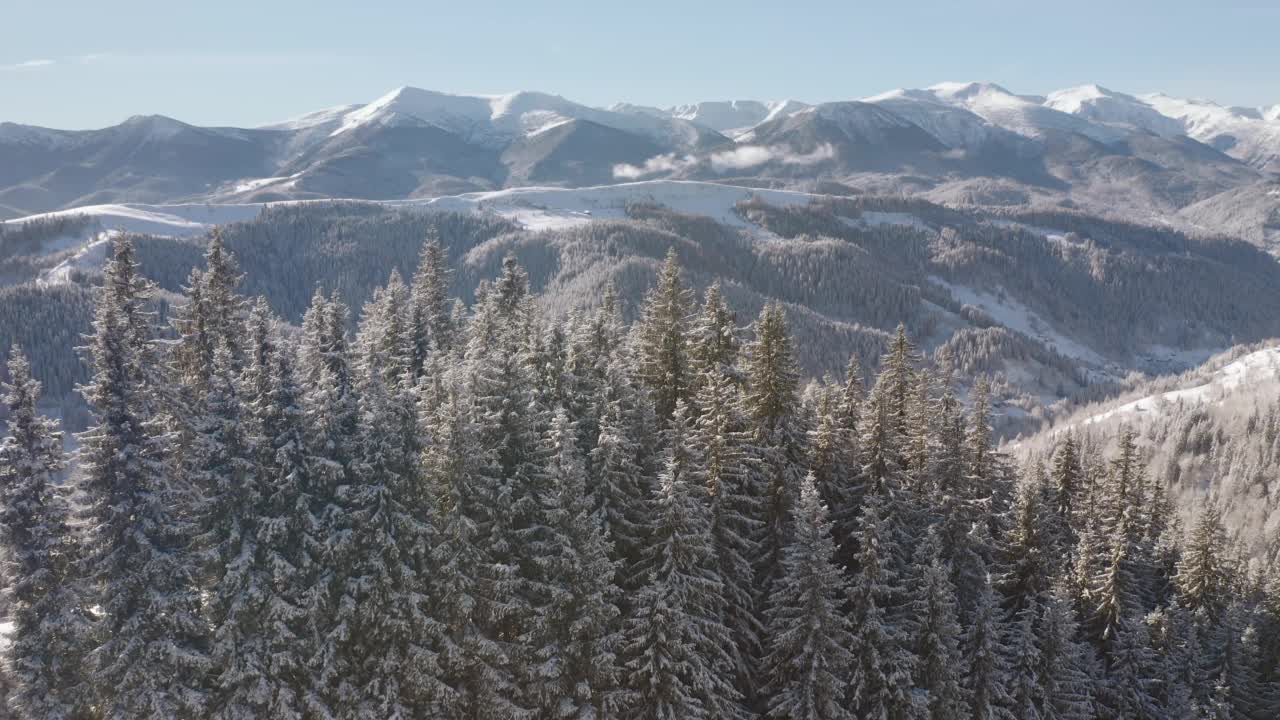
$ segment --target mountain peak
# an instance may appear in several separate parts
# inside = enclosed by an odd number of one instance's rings
[[[963,100],[982,95],[1004,95],[1014,97],[1014,93],[995,83],[989,82],[972,81],[968,82],[943,82],[928,87],[927,89],[936,95],[948,97],[957,100]]]

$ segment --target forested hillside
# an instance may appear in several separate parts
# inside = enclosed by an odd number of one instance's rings
[[[865,366],[874,366],[900,322],[916,340],[932,366],[952,368],[965,383],[978,373],[991,377],[1000,435],[1037,428],[1047,406],[1064,399],[1097,398],[1128,382],[1128,374],[1179,372],[1232,345],[1280,335],[1280,317],[1267,309],[1280,304],[1280,268],[1268,255],[1240,241],[1105,220],[1080,213],[959,210],[913,199],[767,193],[696,183],[649,183],[619,190],[551,191],[481,199],[460,198],[422,207],[371,203],[287,203],[265,206],[253,220],[220,226],[223,242],[243,260],[245,293],[264,295],[274,311],[296,326],[318,286],[360,307],[393,267],[409,277],[423,236],[435,236],[448,251],[453,295],[469,306],[481,281],[497,273],[506,254],[514,254],[529,274],[541,308],[557,319],[598,306],[606,286],[613,284],[623,318],[632,320],[668,249],[675,248],[691,287],[700,292],[713,283],[746,317],[777,301],[787,308],[799,365],[808,377],[839,372],[854,352]],[[0,309],[0,342],[24,344],[51,401],[74,410],[73,385],[86,379],[82,365],[65,342],[89,329],[85,289],[99,283],[113,230],[78,226],[74,218],[58,217],[4,229],[0,255],[11,281]],[[139,236],[133,239],[146,276],[158,283],[161,314],[177,299],[209,241],[205,233],[194,237]],[[468,212],[439,211],[465,202],[476,209]]]
[[[345,270],[318,290],[306,255],[271,300],[249,296],[276,286],[253,278],[271,246],[253,245],[254,224],[229,227],[203,248],[203,268],[181,275],[202,250],[117,236],[94,289],[83,392],[93,417],[75,458],[64,458],[59,428],[36,411],[40,387],[19,348],[8,362],[8,436],[0,447],[0,539],[13,626],[5,652],[13,683],[8,704],[20,717],[195,718],[752,718],[1273,718],[1280,709],[1280,573],[1274,553],[1231,540],[1218,508],[1208,502],[1184,525],[1170,500],[1168,476],[1146,466],[1129,432],[1105,458],[1066,435],[1046,454],[1016,465],[994,443],[988,381],[954,375],[982,362],[933,363],[912,342],[938,330],[918,308],[948,298],[941,286],[902,283],[904,268],[924,268],[954,283],[975,258],[1034,251],[1019,229],[932,237],[902,228],[842,230],[839,212],[822,240],[804,229],[825,218],[798,212],[797,242],[751,242],[710,222],[637,206],[630,221],[541,234],[508,233],[498,223],[456,232],[493,235],[463,248],[431,240],[410,265],[389,246],[376,282],[374,252],[340,223],[308,227]],[[1067,281],[1091,288],[1151,309],[1180,299],[1163,284],[1135,291],[1126,280],[1224,272],[1251,291],[1270,291],[1267,266],[1247,272],[1232,259],[1247,248],[1155,235],[1184,245],[1147,256],[1096,229],[1078,252],[1053,242],[1041,261],[1092,266]],[[870,354],[850,340],[840,371],[810,344],[807,303],[849,289],[836,305],[882,326]],[[369,222],[450,239],[449,220],[389,216]],[[846,256],[884,263],[837,286]],[[1232,306],[1239,327],[1265,333],[1269,316]],[[1105,344],[1125,342],[1101,317],[1091,332]],[[1200,331],[1225,331],[1205,308]],[[283,211],[273,227],[312,221]],[[741,289],[746,276],[771,294]],[[560,288],[594,300],[571,304]],[[951,300],[957,317],[980,317]],[[1140,333],[1173,332],[1149,321]],[[723,283],[699,281],[723,267]]]

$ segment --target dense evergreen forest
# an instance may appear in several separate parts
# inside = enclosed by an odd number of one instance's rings
[[[961,401],[949,370],[920,356],[902,326],[867,373],[855,356],[841,377],[804,378],[784,307],[772,302],[744,325],[715,283],[696,298],[672,252],[629,326],[609,289],[597,308],[554,315],[536,301],[526,271],[508,255],[494,279],[477,283],[470,307],[450,297],[450,265],[440,244],[429,240],[408,283],[397,271],[370,295],[356,324],[338,292],[314,294],[297,330],[242,293],[237,265],[218,236],[162,317],[131,238],[117,237],[94,301],[83,394],[94,416],[74,461],[64,458],[59,427],[36,412],[40,387],[21,351],[13,351],[5,393],[9,431],[0,449],[0,536],[10,631],[4,650],[9,707],[17,718],[367,718],[692,720],[742,718],[948,720],[1208,718],[1266,720],[1280,714],[1280,570],[1273,557],[1245,557],[1211,506],[1183,526],[1160,474],[1149,471],[1126,428],[1109,458],[1090,457],[1067,435],[1046,461],[1015,465],[993,445],[987,385],[980,377]]]

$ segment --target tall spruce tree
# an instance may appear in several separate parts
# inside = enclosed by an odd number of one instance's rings
[[[745,717],[740,695],[731,682],[733,666],[728,650],[733,641],[723,621],[723,584],[718,575],[710,529],[710,520],[699,459],[694,455],[684,401],[677,401],[666,436],[666,450],[659,484],[650,501],[650,545],[643,562],[648,581],[636,599],[627,627],[629,718],[658,720],[732,718]]]
[[[79,556],[79,539],[72,529],[70,497],[57,478],[65,468],[61,434],[55,421],[37,414],[40,385],[32,376],[29,362],[16,346],[8,358],[9,382],[1,386],[8,419],[8,435],[0,443],[0,545],[5,555],[2,570],[6,614],[12,626],[1,661],[5,671],[14,684],[8,699],[10,708],[21,717],[73,720],[90,716],[84,664],[89,629],[73,573]]]
[[[449,268],[445,251],[436,238],[432,237],[424,244],[418,268],[413,277],[412,284],[409,324],[412,342],[412,367],[415,379],[421,377],[427,364],[427,359],[434,353],[447,354],[452,350],[455,334],[449,290],[452,272]]]
[[[894,542],[894,534],[885,516],[882,496],[869,493],[863,507],[858,543],[860,550],[857,570],[850,585],[849,598],[853,638],[850,649],[853,659],[850,685],[847,697],[855,717],[873,717],[897,720],[920,717],[926,713],[922,700],[913,691],[913,675],[917,658],[909,651],[909,639],[900,627],[891,620],[900,591],[892,557],[900,553]]]
[[[734,380],[714,366],[707,370],[701,381],[697,403],[701,410],[693,437],[695,451],[701,459],[710,507],[711,536],[718,575],[724,586],[724,619],[733,640],[730,650],[733,659],[737,688],[746,697],[753,698],[759,685],[754,673],[755,661],[760,657],[762,628],[759,620],[752,562],[758,555],[758,544],[761,532],[759,495],[749,463],[748,450],[750,442]]]
[[[174,480],[174,468],[166,453],[169,441],[156,419],[153,389],[147,382],[151,319],[145,308],[151,296],[151,284],[140,276],[133,243],[124,237],[113,240],[112,258],[106,265],[88,349],[94,375],[83,391],[99,423],[82,435],[82,519],[87,527],[86,552],[79,575],[85,580],[87,605],[98,608],[90,676],[98,711],[108,717],[154,718],[197,717],[207,710],[204,676],[209,666],[189,539],[193,532],[185,512],[191,499]]]
[[[210,706],[215,716],[225,718],[255,718],[269,710],[270,695],[260,692],[267,681],[270,641],[261,623],[265,603],[269,601],[270,579],[258,533],[262,495],[250,438],[246,434],[247,420],[227,344],[214,349],[213,365],[208,371],[204,411],[193,423],[194,434],[188,464],[194,472],[194,481],[203,491],[196,508],[200,534],[198,542],[206,591],[205,612],[212,634],[210,652],[215,680]]]
[[[688,339],[692,300],[692,293],[682,283],[681,272],[675,248],[670,248],[655,287],[649,292],[642,307],[637,338],[639,361],[639,376],[651,394],[659,420],[664,423],[671,417],[678,399],[687,399],[691,380]]]
[[[806,433],[800,421],[798,389],[799,375],[787,329],[784,311],[778,304],[765,306],[753,327],[755,338],[746,351],[746,389],[743,400],[744,410],[750,423],[758,458],[759,481],[764,494],[763,511],[764,528],[758,562],[762,589],[769,587],[781,569],[782,550],[788,541],[788,525],[791,505],[794,501],[804,474],[803,468],[807,458]]]
[[[265,577],[258,622],[264,658],[262,675],[255,689],[266,714],[285,720],[298,720],[304,716],[306,698],[314,693],[306,664],[315,651],[315,633],[311,612],[312,581],[324,561],[320,519],[314,515],[312,459],[308,453],[307,430],[290,347],[282,343],[265,300],[258,299],[250,312],[244,390],[249,434],[254,443],[259,502],[256,538],[261,572]]]
[[[969,705],[964,683],[962,646],[963,632],[958,620],[955,593],[948,568],[943,562],[939,535],[931,532],[917,550],[913,567],[917,591],[909,616],[910,648],[917,658],[914,673],[915,685],[926,693],[927,712],[922,716],[932,720],[944,720],[961,717],[967,712]]]
[[[538,610],[539,617],[533,632],[534,700],[540,717],[573,720],[613,717],[622,705],[620,652],[622,643],[620,616],[617,601],[620,590],[613,582],[615,567],[610,557],[609,542],[600,525],[591,497],[585,493],[586,473],[577,445],[576,431],[564,410],[557,410],[546,435],[548,463],[547,491],[542,499],[544,526],[535,536],[536,549],[549,590],[546,604]]]
[[[1009,665],[1010,650],[1006,642],[1006,629],[992,584],[989,579],[981,587],[968,633],[965,652],[968,674],[966,686],[970,703],[970,716],[975,720],[1013,720],[1018,717],[1012,710],[1013,700],[1010,692],[1012,680]]]
[[[798,502],[793,508],[794,535],[784,554],[782,580],[771,594],[768,611],[769,651],[764,660],[769,706],[768,717],[792,720],[833,720],[854,718],[844,701],[852,658],[848,649],[853,644],[848,621],[840,609],[849,591],[842,570],[835,562],[835,546],[830,534],[831,524],[810,474],[803,482]]]
[[[481,449],[456,392],[426,421],[432,442],[423,449],[421,476],[435,502],[431,516],[437,533],[431,556],[434,571],[430,598],[439,626],[439,662],[442,692],[432,699],[430,716],[456,720],[504,720],[531,714],[519,702],[517,682],[504,660],[504,646],[488,634],[489,619],[500,611],[514,584],[505,568],[493,561],[486,538],[489,507],[495,499],[481,469],[492,462],[492,452]]]
[[[1226,547],[1225,533],[1219,512],[1210,506],[1201,513],[1189,538],[1175,577],[1179,592],[1180,603],[1193,613],[1211,622],[1218,619],[1228,600],[1227,592]]]

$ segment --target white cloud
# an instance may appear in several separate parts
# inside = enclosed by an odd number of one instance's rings
[[[16,71],[32,69],[54,65],[56,61],[52,59],[33,59],[13,64],[0,65],[0,69],[12,71]]]
[[[698,161],[692,155],[678,156],[673,153],[651,157],[639,166],[628,164],[616,164],[613,168],[613,174],[615,178],[624,179],[637,179],[644,176],[662,173],[672,173],[695,165]]]
[[[651,175],[675,172],[691,168],[705,161],[718,173],[733,170],[742,170],[773,162],[790,165],[812,165],[835,157],[835,149],[829,144],[824,144],[810,153],[798,154],[780,146],[746,145],[715,153],[702,159],[689,155],[664,154],[650,158],[641,165],[618,164],[613,167],[614,178],[632,180]]]

